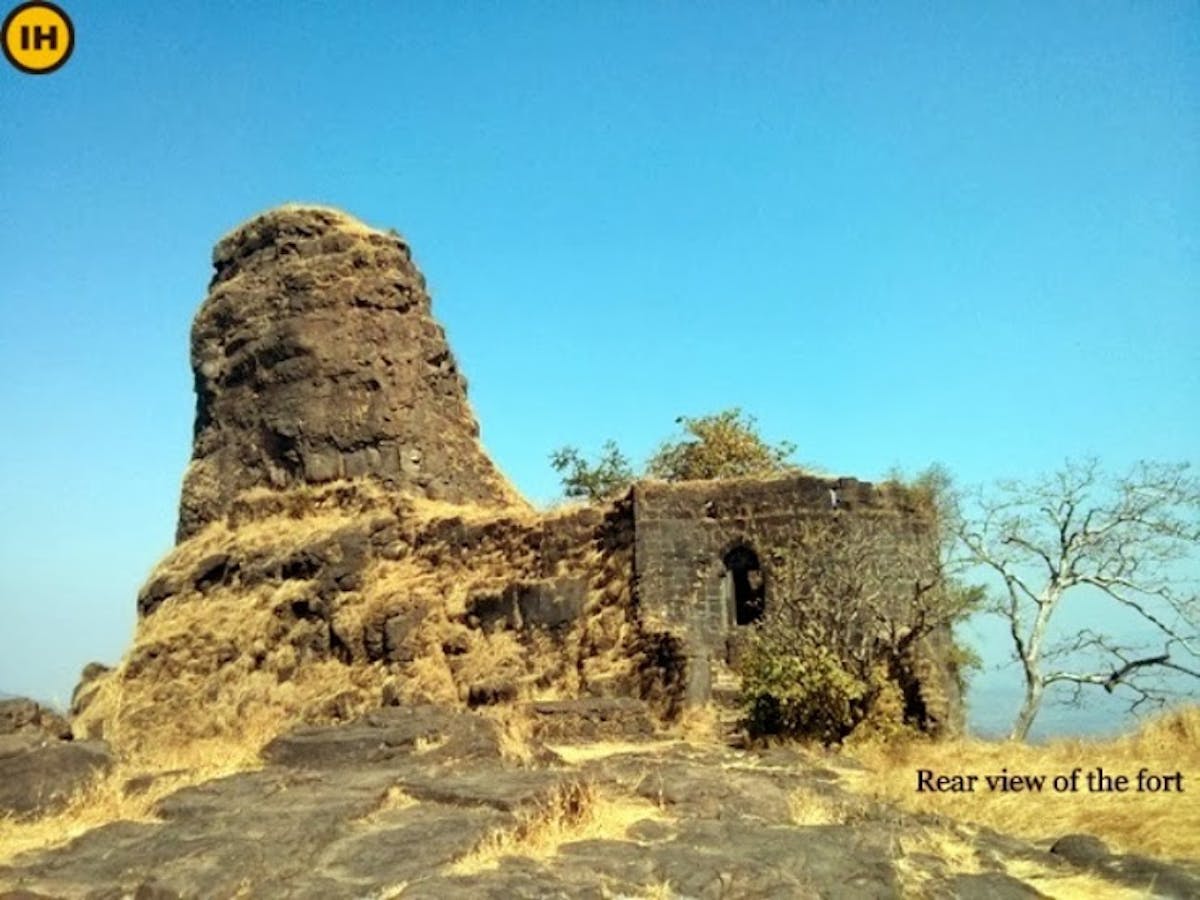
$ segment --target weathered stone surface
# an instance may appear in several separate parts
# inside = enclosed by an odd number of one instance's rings
[[[512,588],[520,618],[523,627],[556,629],[568,626],[582,615],[587,585],[583,578],[558,579],[519,583]]]
[[[1001,872],[962,874],[953,877],[949,886],[950,892],[946,896],[961,900],[1031,900],[1031,898],[1042,898],[1046,895],[1027,884],[1012,876]]]
[[[155,610],[164,602],[179,593],[183,587],[182,583],[175,577],[167,575],[156,575],[149,580],[139,591],[137,598],[137,607],[139,615],[147,615]]]
[[[789,822],[791,814],[787,790],[769,775],[742,771],[727,771],[718,779],[711,778],[712,768],[702,762],[680,761],[660,766],[645,775],[634,789],[638,795],[689,818],[704,819],[747,817],[775,823]]]
[[[351,725],[302,728],[275,739],[264,750],[264,757],[273,762],[306,768],[321,769],[377,764],[406,759],[423,747],[436,747],[425,755],[425,759],[492,759],[501,756],[499,729],[494,722],[479,716],[460,713],[432,706],[386,708],[372,713]]]
[[[588,698],[573,700],[541,701],[528,704],[527,708],[533,717],[533,732],[539,738],[546,741],[650,738],[654,732],[654,725],[648,707],[644,702],[630,698]]]
[[[34,701],[26,698],[8,698],[0,701],[0,735],[19,734],[30,734],[43,735],[58,739],[69,739],[71,735],[70,725],[64,717]]]
[[[414,639],[416,630],[427,615],[425,608],[415,608],[393,616],[387,619],[384,626],[383,647],[384,656],[389,662],[398,663],[412,662],[420,651],[420,644]]]
[[[94,777],[111,765],[112,760],[104,743],[93,741],[60,741],[27,734],[0,736],[0,814],[9,813],[25,816],[58,808]]]
[[[399,775],[397,782],[412,796],[425,801],[456,806],[484,806],[504,812],[514,812],[520,809],[547,803],[553,794],[579,780],[569,774],[553,770],[537,769],[524,770],[488,764],[462,772],[449,772],[439,769],[425,769]]]
[[[577,768],[558,762],[519,766],[499,758],[473,759],[446,752],[457,745],[444,734],[482,717],[422,711],[410,716],[401,712],[323,732],[306,750],[325,744],[324,754],[301,754],[300,767],[275,765],[181,790],[159,802],[157,822],[121,822],[100,827],[57,849],[25,855],[0,868],[0,888],[30,892],[33,896],[162,900],[236,896],[286,900],[336,900],[391,896],[448,900],[456,898],[602,898],[658,896],[667,885],[673,898],[735,898],[1019,898],[1040,896],[1033,886],[1007,873],[1013,861],[1052,863],[1055,857],[1017,839],[963,829],[957,833],[977,851],[969,872],[957,871],[949,860],[903,850],[909,835],[937,824],[861,799],[850,817],[822,825],[795,825],[788,816],[787,794],[799,785],[826,789],[839,801],[851,798],[804,754],[775,751],[763,755],[678,745],[595,760]],[[519,840],[497,866],[456,875],[451,867],[499,830],[517,835],[531,823],[586,796],[642,802],[649,817],[600,839],[565,839],[549,860],[521,855]],[[375,760],[363,750],[362,733],[388,731],[395,756]],[[1155,896],[1195,896],[1169,880],[1154,883]],[[348,737],[330,753],[338,729]],[[1117,877],[1100,868],[1099,876],[1117,884]]]
[[[1141,889],[1152,889],[1156,897],[1185,899],[1200,897],[1200,866],[1190,870],[1179,865],[1134,854],[1112,854],[1100,839],[1087,834],[1072,834],[1059,839],[1050,848],[1051,853],[1079,866],[1117,882]]]
[[[320,483],[344,477],[369,477],[436,499],[503,505],[515,496],[478,443],[478,426],[466,400],[466,383],[432,314],[424,279],[413,263],[408,246],[396,235],[373,231],[343,213],[320,208],[291,207],[272,210],[242,225],[218,243],[213,253],[214,277],[192,329],[192,361],[198,398],[193,456],[184,480],[178,534],[182,540],[227,511],[234,495],[248,488]]]
[[[348,836],[330,845],[316,863],[340,879],[359,881],[366,885],[376,884],[382,872],[396,884],[417,880],[464,855],[484,839],[488,832],[507,823],[507,818],[488,806],[474,805],[468,807],[444,806],[437,803],[424,804],[387,813],[377,818],[372,829]]]

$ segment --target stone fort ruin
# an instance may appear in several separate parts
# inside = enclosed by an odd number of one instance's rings
[[[191,350],[197,400],[193,454],[183,482],[176,546],[157,567],[138,596],[139,622],[133,646],[119,667],[80,691],[76,712],[85,729],[143,735],[169,710],[199,736],[275,709],[294,721],[344,718],[380,704],[429,702],[484,706],[529,703],[553,712],[554,704],[588,699],[611,711],[635,701],[669,718],[685,705],[728,700],[736,694],[736,636],[783,602],[829,603],[819,589],[825,578],[854,574],[858,596],[887,596],[865,628],[906,628],[910,614],[903,599],[936,555],[932,518],[902,494],[854,480],[797,475],[770,479],[675,483],[642,482],[611,502],[537,512],[521,499],[482,449],[465,385],[406,242],[330,209],[285,206],[258,216],[217,243],[209,292],[194,321]],[[929,730],[953,726],[960,713],[946,635],[939,632],[913,646],[902,684],[908,709]]]

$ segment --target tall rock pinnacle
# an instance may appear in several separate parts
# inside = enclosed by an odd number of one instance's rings
[[[433,319],[424,280],[400,237],[375,231],[341,212],[318,207],[282,207],[257,216],[221,240],[214,249],[214,278],[193,324],[191,347],[197,402],[193,454],[184,479],[178,528],[180,541],[224,514],[236,493],[257,486],[280,488],[347,477],[369,477],[430,498],[498,506],[521,501],[478,443],[479,428],[466,400],[466,387],[440,326]]]

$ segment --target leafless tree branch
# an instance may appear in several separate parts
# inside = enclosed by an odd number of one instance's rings
[[[1120,477],[1106,477],[1095,459],[1067,463],[1056,473],[1027,483],[1001,482],[993,491],[975,493],[970,517],[960,510],[954,522],[958,552],[969,562],[994,572],[1002,587],[988,608],[1005,619],[1025,680],[1025,697],[1011,736],[1024,740],[1038,712],[1047,686],[1073,684],[1077,693],[1085,687],[1103,687],[1109,694],[1122,687],[1135,698],[1133,706],[1157,703],[1169,690],[1142,677],[1167,673],[1200,679],[1200,665],[1189,660],[1200,658],[1200,604],[1194,591],[1180,590],[1182,566],[1200,549],[1200,485],[1185,464],[1139,463]],[[1162,650],[1135,652],[1087,628],[1053,648],[1047,645],[1051,623],[1067,596],[1094,603],[1106,599],[1152,626],[1166,641]],[[1057,659],[1072,660],[1074,666],[1046,672],[1045,663]]]

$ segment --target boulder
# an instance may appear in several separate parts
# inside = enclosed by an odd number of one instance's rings
[[[68,739],[72,736],[70,726],[65,718],[52,710],[28,698],[8,698],[0,701],[0,735],[23,734],[42,735],[57,739]]]
[[[0,737],[0,814],[11,813],[22,817],[60,809],[76,793],[111,766],[112,758],[106,745],[97,741],[57,741],[26,734],[15,734]]]
[[[422,649],[416,638],[416,632],[428,613],[424,607],[417,607],[389,617],[384,624],[383,635],[383,651],[385,659],[389,662],[402,664],[412,662]]]

